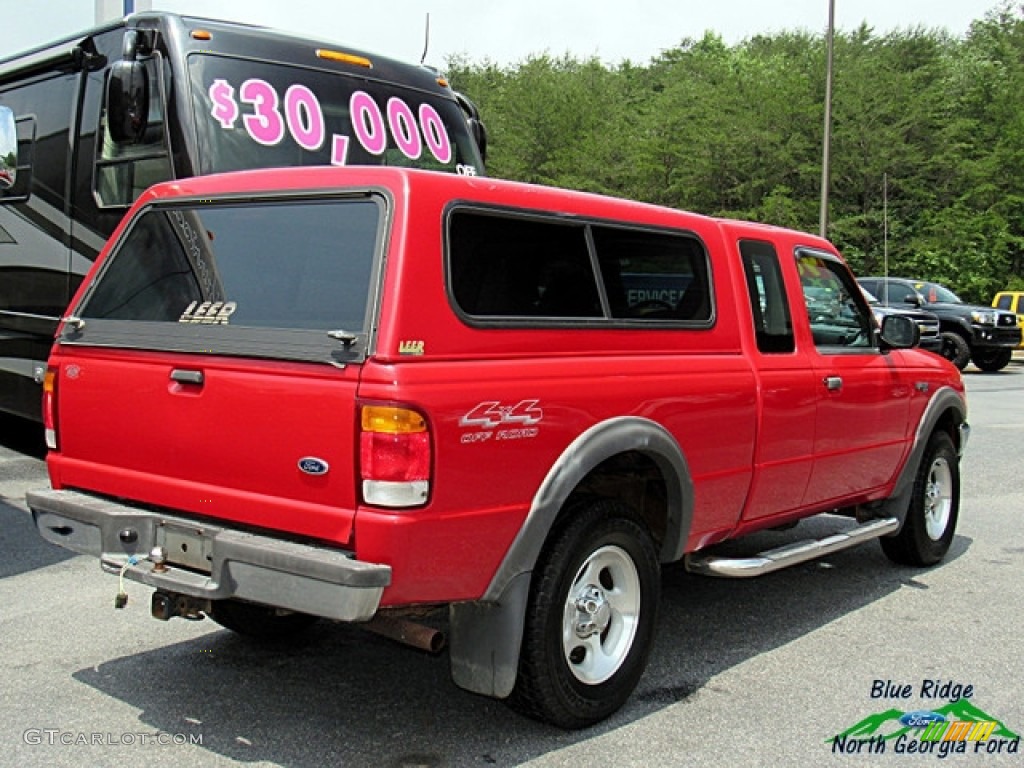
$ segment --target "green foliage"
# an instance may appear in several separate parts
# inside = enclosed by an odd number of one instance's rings
[[[488,172],[494,176],[616,195],[711,214],[749,219],[818,232],[824,120],[826,42],[823,35],[784,31],[729,46],[711,32],[699,40],[686,39],[642,65],[626,61],[611,67],[594,58],[532,56],[508,67],[456,59],[447,62],[451,82],[479,105],[489,132]],[[939,30],[911,29],[878,36],[867,26],[835,36],[828,234],[859,273],[888,272],[942,281],[965,297],[987,303],[994,291],[1024,283],[1024,5],[1005,0],[958,40]]]

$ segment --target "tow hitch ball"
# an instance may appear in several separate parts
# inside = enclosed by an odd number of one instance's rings
[[[205,618],[205,613],[210,610],[209,600],[199,599],[186,595],[157,591],[152,594],[151,607],[151,614],[154,618],[165,621],[175,617],[180,617],[190,620],[197,621]]]

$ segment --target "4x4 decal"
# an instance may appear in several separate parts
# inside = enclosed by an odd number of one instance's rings
[[[460,418],[459,425],[465,427],[478,427],[481,431],[463,433],[461,443],[485,442],[492,439],[499,440],[510,440],[536,437],[539,433],[539,428],[533,425],[540,423],[543,418],[543,411],[537,399],[527,399],[511,405],[503,404],[498,401],[482,401]],[[498,429],[515,424],[518,428]]]

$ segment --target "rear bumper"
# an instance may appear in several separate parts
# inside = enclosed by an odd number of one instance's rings
[[[348,551],[288,541],[140,509],[117,502],[69,490],[41,490],[27,493],[27,501],[39,533],[48,541],[80,553],[99,557],[104,570],[114,573],[124,571],[125,577],[164,591],[212,600],[235,598],[344,621],[363,621],[375,615],[384,589],[391,581],[391,567],[359,561]],[[146,558],[154,548],[160,548],[167,560],[160,565]],[[132,555],[139,561],[129,565]]]

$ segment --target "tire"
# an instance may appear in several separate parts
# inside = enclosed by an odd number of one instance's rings
[[[646,666],[655,626],[660,592],[660,567],[650,534],[625,505],[613,500],[595,500],[570,510],[564,523],[553,530],[533,573],[516,684],[508,703],[523,714],[565,729],[581,728],[596,723],[618,710],[632,693]]]
[[[938,431],[931,435],[918,470],[906,519],[899,533],[891,537],[884,537],[879,540],[885,554],[895,563],[916,566],[929,566],[938,563],[947,553],[954,535],[958,517],[960,486],[959,462],[952,440],[946,432]]]
[[[940,333],[942,343],[940,354],[955,365],[959,370],[963,370],[970,360],[971,355],[970,348],[966,340],[960,334],[950,331]]]
[[[287,639],[301,633],[309,628],[320,619],[316,616],[300,613],[281,611],[272,607],[236,600],[216,600],[211,604],[210,618],[222,626],[240,635],[262,641],[275,641]]]
[[[996,372],[1006,367],[1012,359],[1013,349],[996,349],[986,349],[976,350],[972,356],[972,361],[975,366],[981,370],[987,372]]]

